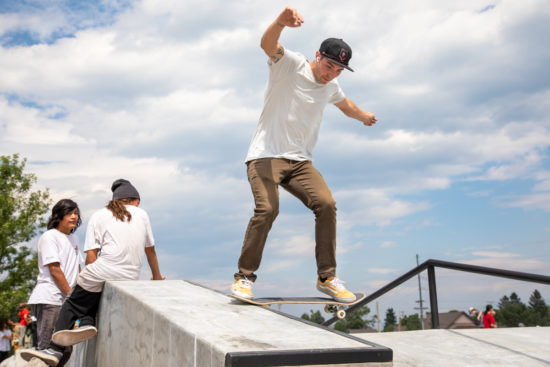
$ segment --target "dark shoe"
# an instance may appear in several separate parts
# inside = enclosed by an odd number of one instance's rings
[[[37,358],[45,362],[49,366],[57,366],[60,360],[63,356],[63,354],[50,348],[42,350],[28,349],[21,350],[20,354],[21,358],[25,360],[25,361],[29,361],[33,358]]]

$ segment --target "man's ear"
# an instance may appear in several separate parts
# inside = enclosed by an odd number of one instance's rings
[[[319,63],[321,58],[321,55],[319,51],[316,51],[315,58],[317,63]]]

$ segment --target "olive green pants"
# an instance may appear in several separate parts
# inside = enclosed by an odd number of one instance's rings
[[[321,175],[310,161],[298,161],[276,158],[262,158],[248,162],[247,172],[255,203],[254,215],[250,220],[247,228],[241,253],[238,263],[239,272],[234,275],[235,279],[245,278],[255,282],[257,276],[254,272],[259,268],[266,240],[273,223],[279,212],[279,185],[303,202],[315,214],[315,238],[316,242],[315,253],[319,277],[324,278],[334,276],[336,267],[335,253],[336,247],[336,205],[329,188]]]

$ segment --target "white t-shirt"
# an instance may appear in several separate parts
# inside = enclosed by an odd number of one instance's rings
[[[0,330],[0,351],[5,352],[9,352],[11,347],[10,345],[12,333],[10,329],[9,328],[4,330]],[[11,338],[9,339],[4,339],[3,336],[8,336]]]
[[[324,108],[329,103],[339,103],[346,97],[335,79],[326,84],[318,83],[315,79],[309,63],[304,56],[286,49],[284,56],[276,63],[268,61],[270,71],[268,84],[264,98],[264,107],[246,158],[247,162],[254,159],[271,157],[276,158],[283,158],[300,161],[312,160],[312,151],[317,141]]]
[[[79,275],[78,284],[87,291],[101,293],[105,280],[138,280],[141,269],[145,247],[154,246],[154,240],[148,215],[144,210],[132,205],[126,205],[126,209],[132,214],[131,222],[117,220],[109,209],[103,208],[92,215],[87,228],[84,251],[99,249],[100,253],[96,261],[86,266]]]
[[[82,257],[78,250],[78,237],[74,234],[67,235],[55,229],[50,229],[41,236],[38,242],[38,263],[39,271],[37,283],[30,296],[27,304],[40,304],[61,305],[66,297],[60,289],[59,289],[51,275],[48,265],[54,263],[59,263],[61,269],[68,283],[71,288],[75,286],[79,272],[79,266],[82,261]]]

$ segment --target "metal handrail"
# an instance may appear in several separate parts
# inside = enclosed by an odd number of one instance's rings
[[[550,284],[550,276],[537,274],[513,271],[467,264],[450,262],[432,259],[429,259],[373,293],[369,295],[362,301],[348,308],[346,312],[350,313],[359,308],[373,301],[423,271],[428,270],[428,278],[430,301],[430,307],[432,322],[432,328],[439,329],[439,318],[436,286],[435,267],[493,276],[538,283],[546,284]],[[339,320],[333,317],[322,324],[328,326]]]

